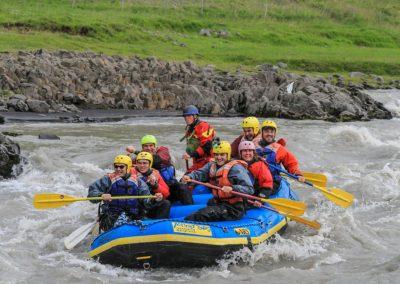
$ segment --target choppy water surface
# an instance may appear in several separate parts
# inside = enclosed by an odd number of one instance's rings
[[[0,131],[16,131],[24,134],[14,139],[22,146],[23,153],[30,161],[23,174],[15,180],[0,181],[0,283],[97,283],[158,282],[229,283],[235,281],[250,281],[256,283],[327,283],[395,283],[400,281],[400,118],[388,121],[376,120],[368,122],[335,123],[316,121],[299,121],[277,120],[279,127],[278,136],[288,138],[288,148],[296,154],[303,170],[327,173],[330,185],[345,189],[356,196],[355,205],[347,210],[337,207],[328,201],[319,192],[293,184],[300,196],[310,206],[306,217],[318,219],[323,225],[320,231],[316,232],[300,224],[292,223],[286,234],[273,244],[258,246],[254,252],[244,249],[236,254],[236,259],[221,260],[220,265],[213,268],[141,271],[128,270],[100,264],[87,258],[87,250],[90,243],[90,237],[70,252],[63,248],[63,238],[79,227],[94,220],[97,213],[94,205],[87,203],[78,203],[55,210],[39,211],[33,209],[32,198],[35,192],[57,192],[81,196],[86,195],[88,184],[103,175],[109,167],[114,156],[122,152],[126,146],[133,143],[138,146],[139,138],[146,133],[156,134],[161,145],[169,145],[178,168],[183,170],[183,162],[179,160],[185,145],[179,142],[184,126],[182,118],[165,118],[130,119],[117,123],[83,124],[29,123],[17,124],[7,124],[0,127]],[[240,118],[207,118],[215,127],[219,136],[231,140],[240,132]],[[395,112],[400,100],[400,92],[387,91],[373,94]],[[38,140],[37,135],[42,132],[52,133],[61,136],[61,141]]]

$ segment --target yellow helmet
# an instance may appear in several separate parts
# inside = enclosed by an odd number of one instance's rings
[[[122,164],[126,165],[127,169],[127,172],[129,172],[132,167],[132,161],[131,157],[130,157],[126,155],[117,155],[114,160],[114,164]]]
[[[274,128],[277,133],[278,128],[277,130],[277,124],[273,121],[269,120],[265,120],[262,124],[262,130],[265,127]]]
[[[260,125],[259,120],[255,117],[251,116],[253,117],[248,117],[244,118],[242,122],[241,123],[241,127],[244,128],[253,128],[254,134],[258,134],[258,133],[260,129]]]
[[[231,146],[229,142],[225,141],[221,141],[213,146],[213,153],[218,154],[222,154],[226,153],[228,156],[228,160],[230,160],[231,156]]]
[[[152,167],[153,161],[153,155],[151,153],[147,152],[141,152],[136,156],[136,160],[148,160],[150,163],[150,167]]]

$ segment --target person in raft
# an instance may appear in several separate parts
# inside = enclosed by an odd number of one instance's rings
[[[247,163],[247,169],[250,173],[250,177],[253,181],[254,195],[263,198],[269,198],[269,196],[275,193],[273,186],[273,179],[270,171],[264,160],[260,159],[257,155],[256,151],[256,147],[253,142],[249,141],[242,141],[239,145],[238,149],[240,154],[241,159]]]
[[[163,179],[160,174],[156,169],[152,169],[153,157],[151,153],[147,152],[140,152],[136,158],[136,164],[137,176],[144,182],[148,185],[151,190],[151,194],[154,194],[156,198],[150,202],[150,206],[144,207],[143,209],[144,216],[154,219],[165,219],[169,218],[171,203],[167,199],[170,194],[168,186]]]
[[[134,196],[151,195],[147,184],[138,178],[136,171],[132,166],[132,161],[130,157],[126,155],[117,155],[114,160],[114,167],[115,171],[106,175],[89,186],[89,190],[88,197],[101,197],[103,203],[99,209],[99,222],[100,230],[107,231],[113,227],[131,221],[136,220],[141,218],[140,211],[140,207],[148,207],[151,203],[151,199],[131,199],[113,200],[111,196]],[[90,201],[96,203],[101,201]]]
[[[238,160],[231,160],[231,147],[228,141],[222,141],[214,145],[213,149],[215,160],[208,163],[202,168],[191,173],[183,176],[182,180],[188,183],[191,179],[205,182],[209,182],[223,189],[220,190],[212,189],[213,198],[209,200],[206,207],[186,217],[185,220],[206,222],[211,221],[219,221],[238,220],[242,218],[245,213],[245,206],[243,198],[231,193],[232,190],[251,195],[254,191],[252,183],[248,173],[246,169],[247,165],[245,162]]]
[[[206,122],[199,119],[199,111],[194,105],[190,105],[185,107],[183,111],[183,116],[185,120],[186,126],[186,132],[184,136],[179,140],[182,141],[186,139],[187,146],[185,152],[182,157],[187,162],[191,157],[193,162],[193,166],[187,169],[187,174],[202,167],[210,161],[212,157],[212,142],[215,136],[215,131],[213,127]]]
[[[152,168],[157,170],[160,174],[165,182],[168,186],[170,190],[170,195],[168,198],[171,202],[180,201],[184,205],[188,205],[193,204],[192,192],[188,190],[186,186],[178,182],[175,175],[175,168],[172,163],[170,153],[168,148],[164,146],[157,146],[157,140],[155,136],[151,135],[146,135],[141,138],[141,151],[135,151],[135,148],[132,146],[128,146],[125,150],[129,153],[133,153],[137,155],[142,151],[151,153],[153,156],[153,161]]]
[[[243,133],[236,138],[231,144],[232,152],[232,158],[238,159],[240,158],[240,154],[238,149],[239,145],[242,141],[251,141],[254,143],[255,147],[259,147],[259,143],[261,139],[261,135],[260,126],[259,120],[255,117],[245,117],[241,123],[241,126],[243,130]]]
[[[280,139],[281,140],[277,141],[275,139],[277,131],[277,124],[273,121],[267,120],[262,123],[262,139],[259,143],[260,148],[256,149],[257,154],[265,160],[269,166],[274,182],[274,187],[275,189],[279,188],[281,178],[279,169],[281,169],[281,165],[290,173],[299,176],[299,181],[304,183],[305,179],[300,171],[297,158],[290,151],[286,149],[284,140]]]

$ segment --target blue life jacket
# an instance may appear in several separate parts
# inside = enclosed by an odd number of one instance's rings
[[[161,169],[159,171],[163,179],[167,184],[175,179],[175,170],[174,166],[170,165],[172,166],[168,166]]]
[[[258,155],[259,156],[265,159],[266,163],[267,163],[273,178],[276,181],[280,181],[281,179],[280,171],[278,170],[282,169],[280,164],[276,162],[276,152],[272,149],[267,146],[263,148],[257,148],[256,151]]]
[[[114,174],[110,174],[108,175],[112,182],[111,187],[109,193],[113,196],[135,196],[139,195],[138,181],[137,176],[131,173],[131,176],[125,180],[119,176]],[[128,199],[124,200],[122,199],[120,200],[113,200],[108,203],[108,207],[111,212],[119,213],[125,212],[137,216],[139,213],[138,203],[137,199]]]

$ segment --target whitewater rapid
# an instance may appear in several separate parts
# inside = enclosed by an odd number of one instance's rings
[[[80,226],[92,222],[97,215],[97,207],[89,203],[76,203],[59,209],[40,211],[33,209],[32,202],[33,193],[46,192],[57,192],[80,196],[86,196],[88,185],[108,171],[114,156],[124,152],[125,147],[132,144],[138,147],[140,137],[145,134],[153,134],[157,136],[160,145],[168,145],[181,175],[185,164],[178,158],[183,154],[184,144],[178,141],[183,136],[184,124],[183,119],[178,117],[139,118],[113,123],[81,124],[47,123],[20,123],[0,125],[0,131],[18,132],[24,134],[13,139],[21,145],[23,155],[30,161],[24,167],[24,173],[16,179],[0,181],[0,283],[106,283],[159,282],[228,283],[243,281],[250,281],[254,283],[396,283],[400,278],[400,119],[344,123],[333,123],[318,121],[293,121],[277,119],[279,129],[278,136],[288,139],[288,148],[297,155],[303,170],[326,173],[330,186],[340,187],[356,197],[354,206],[347,209],[340,208],[332,204],[317,191],[291,183],[298,194],[308,205],[307,218],[315,218],[323,225],[319,232],[292,222],[285,235],[278,238],[276,243],[259,245],[253,253],[247,249],[237,252],[232,258],[220,261],[217,267],[198,269],[158,269],[150,271],[138,271],[103,265],[87,258],[87,252],[91,237],[69,252],[63,246],[63,238]],[[240,133],[240,118],[206,118],[216,129],[218,136],[231,141]],[[400,97],[400,92],[374,92],[381,101],[395,110]],[[51,133],[60,136],[61,140],[37,140],[38,133]]]

